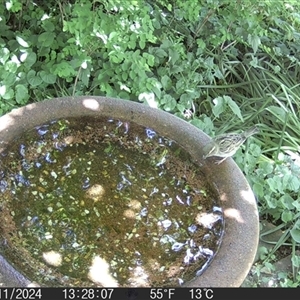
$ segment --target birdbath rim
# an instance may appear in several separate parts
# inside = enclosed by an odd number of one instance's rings
[[[203,160],[203,154],[202,149],[210,139],[204,132],[187,122],[169,113],[133,101],[96,96],[80,96],[78,97],[63,97],[46,100],[15,109],[0,118],[0,153],[4,149],[6,144],[27,130],[56,119],[86,116],[108,116],[127,120],[143,126],[150,127],[162,135],[170,138],[182,145],[185,149],[206,173],[216,187],[221,197],[221,205],[224,213],[225,223],[225,233],[219,250],[209,266],[202,275],[184,285],[190,287],[239,287],[246,277],[253,263],[258,245],[259,229],[258,211],[254,195],[245,177],[239,168],[230,157],[220,165],[216,165],[210,160]],[[0,266],[6,275],[11,277],[16,286],[27,286],[32,284],[30,280],[23,276],[21,271],[16,270],[0,254]]]

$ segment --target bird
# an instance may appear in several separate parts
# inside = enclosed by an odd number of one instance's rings
[[[245,142],[247,138],[259,132],[259,128],[255,125],[241,133],[227,133],[215,136],[210,142],[203,147],[203,159],[214,156],[223,158],[215,163],[220,165],[225,159],[234,155],[241,145]]]

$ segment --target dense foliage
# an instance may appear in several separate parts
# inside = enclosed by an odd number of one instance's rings
[[[273,222],[277,229],[284,229],[284,235],[278,242],[271,253],[264,253],[261,264],[268,263],[274,258],[274,252],[284,244],[291,246],[293,274],[281,275],[278,285],[292,286],[300,283],[300,256],[295,254],[300,242],[300,189],[299,124],[300,88],[298,80],[300,76],[300,5],[297,0],[281,1],[181,0],[168,1],[164,0],[149,1],[145,0],[52,0],[48,1],[32,0],[7,0],[0,8],[0,115],[16,107],[47,98],[70,95],[102,95],[143,102],[182,117],[211,135],[219,133],[248,127],[253,124],[260,124],[261,134],[253,138],[236,154],[236,161],[243,170],[256,194],[262,218]]]

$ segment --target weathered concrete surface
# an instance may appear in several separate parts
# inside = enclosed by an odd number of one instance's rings
[[[248,273],[254,260],[258,243],[259,231],[258,213],[255,198],[244,176],[232,159],[228,159],[220,165],[215,165],[213,159],[202,160],[202,148],[209,141],[209,137],[194,126],[170,114],[135,102],[101,97],[85,96],[87,97],[73,97],[59,98],[36,103],[14,110],[10,113],[0,118],[0,152],[5,149],[5,145],[28,129],[55,119],[84,116],[106,116],[131,121],[151,128],[163,135],[174,140],[184,147],[198,162],[199,166],[217,188],[221,196],[222,207],[225,215],[225,234],[219,251],[208,269],[198,278],[187,285],[191,287],[237,287],[241,285]],[[24,285],[25,281],[17,279],[16,285]],[[7,273],[0,265],[2,275]]]

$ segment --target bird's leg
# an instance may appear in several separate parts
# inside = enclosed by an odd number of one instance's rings
[[[215,164],[219,164],[217,165],[221,164],[224,160],[226,160],[227,157],[224,157],[224,158],[220,160],[215,162]]]

